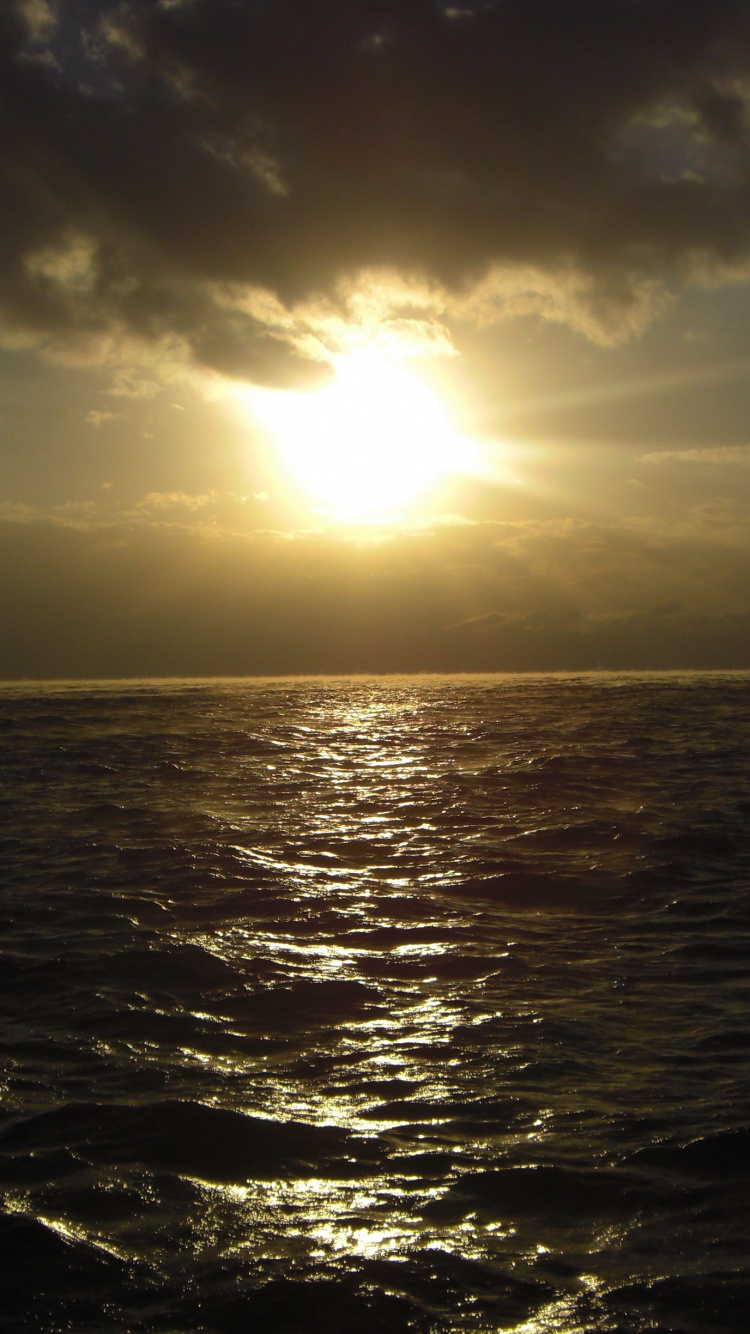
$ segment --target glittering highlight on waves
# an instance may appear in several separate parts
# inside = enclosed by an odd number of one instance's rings
[[[0,1231],[7,1261],[0,1285],[9,1329],[146,1331],[383,1334],[574,1334],[654,1328],[705,1334],[741,1329],[748,1296],[746,1207],[750,1141],[743,1098],[750,1073],[745,1027],[750,875],[748,675],[592,676],[339,679],[7,686],[0,689],[0,745],[7,833],[2,841],[3,1112],[0,1122]]]

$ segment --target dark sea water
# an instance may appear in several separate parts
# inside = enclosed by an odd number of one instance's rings
[[[2,922],[2,1113],[0,1117],[0,1329],[239,1334],[399,1334],[403,1331],[655,1331],[706,1334],[750,1328],[750,1025],[750,676],[722,675],[421,678],[0,687]]]

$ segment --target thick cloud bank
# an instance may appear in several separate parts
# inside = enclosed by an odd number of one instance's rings
[[[103,356],[114,341],[160,346],[207,366],[267,383],[290,383],[320,372],[321,350],[299,310],[337,302],[364,271],[404,275],[421,285],[422,301],[484,318],[532,305],[606,339],[642,325],[672,282],[744,274],[750,255],[750,9],[745,0],[457,0],[453,7],[430,0],[132,0],[115,4],[78,0],[8,0],[0,17],[0,169],[5,202],[0,220],[0,279],[6,338],[41,340],[73,357]],[[392,298],[409,315],[408,285]]]
[[[414,671],[750,667],[750,595],[747,526],[743,545],[719,529],[699,542],[582,523],[453,525],[397,533],[366,543],[313,533],[290,535],[241,527],[243,506],[214,496],[150,495],[135,512],[107,517],[86,508],[66,507],[47,515],[22,508],[0,510],[0,678]],[[207,509],[234,527],[211,527],[200,516]]]

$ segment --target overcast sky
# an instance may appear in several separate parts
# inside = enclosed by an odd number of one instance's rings
[[[6,677],[616,667],[750,667],[750,12],[743,0],[188,0],[5,0],[0,14],[0,674]],[[339,359],[358,347],[393,346],[462,438],[481,442],[482,467],[436,479],[383,521],[344,521],[314,501],[284,464],[273,436],[252,408],[254,391],[308,403],[335,383]]]

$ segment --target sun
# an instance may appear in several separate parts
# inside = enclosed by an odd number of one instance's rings
[[[284,464],[316,504],[339,520],[366,521],[391,516],[445,473],[467,470],[471,465],[472,443],[454,431],[440,402],[425,383],[400,360],[375,346],[335,358],[335,381],[315,393],[252,391],[253,411],[275,438]]]

